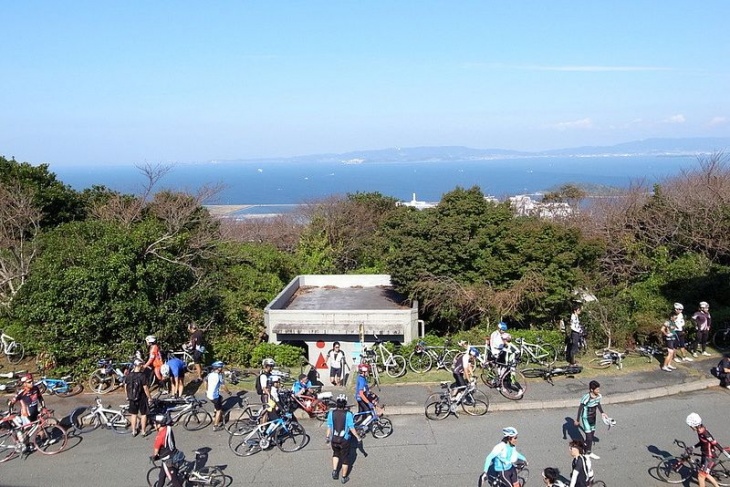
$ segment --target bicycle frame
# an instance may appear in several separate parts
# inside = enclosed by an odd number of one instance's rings
[[[34,384],[37,385],[43,384],[48,392],[54,395],[58,394],[63,396],[71,394],[73,391],[73,385],[77,382],[71,380],[71,376],[66,376],[59,379],[53,379],[45,377],[41,377],[41,379]]]
[[[103,406],[101,399],[97,397],[95,403],[86,414],[78,416],[75,411],[71,413],[71,422],[74,428],[79,432],[83,432],[95,429],[100,426],[107,429],[111,429],[118,433],[129,433],[130,422],[125,415],[128,409],[128,405],[120,405],[120,410],[116,410]],[[95,424],[95,417],[98,424]]]
[[[10,363],[19,363],[23,359],[24,355],[24,348],[22,344],[18,342],[12,337],[8,335],[3,332],[0,332],[0,343],[2,346],[2,352],[7,356]]]

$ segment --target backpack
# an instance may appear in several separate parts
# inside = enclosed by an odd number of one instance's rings
[[[262,395],[265,393],[261,384],[261,377],[264,376],[267,378],[267,382],[270,375],[271,374],[267,374],[263,372],[257,376],[256,379],[255,386],[257,394]]]
[[[127,386],[126,389],[127,395],[127,399],[130,400],[135,401],[140,399],[142,395],[144,376],[139,372],[133,372],[128,375],[125,381]]]
[[[464,353],[461,353],[457,354],[453,361],[452,366],[453,373],[461,374],[464,370],[463,365],[463,360]]]

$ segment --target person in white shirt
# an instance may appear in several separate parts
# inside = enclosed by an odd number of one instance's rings
[[[506,323],[500,322],[498,325],[496,330],[490,335],[489,344],[491,354],[493,359],[498,361],[504,345],[503,335],[506,331],[508,327]]]
[[[694,360],[688,355],[690,355],[686,348],[686,342],[685,340],[686,334],[684,330],[685,322],[683,314],[683,305],[680,303],[674,303],[674,309],[673,313],[677,316],[674,322],[675,326],[675,353],[674,362],[691,362]],[[678,352],[682,352],[681,356]]]
[[[570,318],[570,342],[569,353],[567,358],[570,365],[576,366],[576,357],[578,353],[582,336],[584,331],[579,318],[582,308],[578,305],[573,308],[573,311]]]
[[[327,353],[327,363],[330,373],[330,381],[333,386],[337,386],[341,385],[342,379],[342,372],[345,361],[345,354],[340,347],[340,342],[333,342],[333,348]]]
[[[213,422],[213,426],[214,432],[222,428],[222,398],[220,394],[221,387],[228,395],[232,394],[224,382],[222,370],[224,365],[223,361],[216,361],[211,365],[212,371],[206,376],[205,380],[207,384],[206,393],[206,397],[214,406],[215,412]]]

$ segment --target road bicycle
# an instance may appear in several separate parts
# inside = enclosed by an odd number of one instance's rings
[[[132,367],[132,362],[125,362],[116,364],[110,359],[104,359],[97,360],[97,369],[89,376],[88,383],[92,391],[98,394],[105,394],[109,393],[123,385],[127,373]]]
[[[181,422],[184,428],[189,431],[198,431],[212,424],[213,419],[211,414],[202,407],[207,401],[204,399],[198,399],[193,396],[187,396],[183,398],[170,398],[160,399],[159,395],[152,400],[148,417],[152,418],[158,414],[169,414],[173,425]]]
[[[588,362],[588,366],[595,369],[605,369],[614,364],[620,371],[623,367],[623,360],[627,354],[606,348],[605,350],[595,352],[597,357],[592,359]]]
[[[662,458],[657,467],[657,473],[659,479],[668,483],[684,483],[693,476],[696,476],[700,466],[700,461],[701,455],[698,453],[694,453],[694,447],[686,445],[683,441],[674,439],[674,444],[683,449],[683,453],[676,457]],[[730,486],[730,467],[725,464],[726,460],[718,457],[716,462],[712,468],[710,473],[717,481],[720,486]],[[724,454],[728,458],[728,449],[725,449]]]
[[[497,476],[490,470],[489,472],[483,472],[478,479],[478,487],[513,487],[505,483],[501,478]],[[524,486],[529,476],[529,469],[526,469],[527,463],[522,461],[518,461],[513,464],[517,472],[517,476],[518,482],[521,487]]]
[[[358,437],[362,440],[368,432],[375,438],[380,439],[385,438],[391,435],[393,431],[392,423],[390,419],[384,416],[384,406],[374,403],[374,408],[368,411],[359,412],[353,414],[355,421],[355,428],[358,433]]]
[[[541,365],[552,365],[557,360],[557,352],[551,344],[543,342],[541,338],[537,337],[537,343],[530,343],[522,338],[518,338],[514,341],[517,345],[519,352],[520,361],[526,364],[534,363]]]
[[[527,387],[527,380],[521,371],[517,370],[517,362],[514,360],[506,364],[502,364],[494,361],[482,363],[483,370],[480,375],[481,380],[486,386],[497,389],[501,395],[510,400],[519,400],[524,397]]]
[[[374,348],[369,347],[365,347],[360,357],[362,363],[370,365],[370,370],[376,386],[380,385],[379,373],[384,370],[388,376],[395,378],[403,376],[406,372],[406,362],[404,357],[400,355],[391,353],[377,336],[375,336]]]
[[[441,382],[441,392],[429,395],[425,403],[425,416],[431,420],[442,420],[452,414],[458,417],[457,408],[459,405],[464,412],[472,416],[480,416],[485,415],[489,407],[489,400],[487,396],[476,388],[475,381],[471,381],[468,385],[451,388],[449,382]],[[456,395],[452,395],[455,391]]]
[[[730,325],[725,324],[723,328],[717,329],[713,334],[712,338],[712,342],[715,347],[719,349],[725,349],[730,348]]]
[[[219,467],[213,466],[204,466],[207,455],[199,450],[195,450],[195,460],[191,461],[186,460],[183,455],[181,460],[179,460],[177,465],[179,478],[185,486],[200,485],[219,487],[224,487],[226,484],[226,478],[223,472]],[[147,482],[149,487],[164,487],[170,485],[169,481],[165,481],[165,486],[159,486],[158,481],[161,467],[163,468],[154,457],[149,457],[154,466],[147,472]]]
[[[527,378],[541,378],[554,386],[553,377],[558,376],[563,376],[572,377],[576,374],[582,372],[582,367],[579,365],[568,365],[561,367],[540,367],[523,369],[521,372]]]
[[[650,363],[656,360],[656,357],[662,355],[663,353],[661,349],[657,347],[650,345],[640,345],[632,349],[626,351],[627,356],[637,356],[645,358],[647,363]]]
[[[121,405],[119,410],[111,409],[111,406],[104,407],[100,398],[96,396],[95,404],[89,407],[80,407],[73,410],[69,416],[70,422],[76,433],[81,434],[87,433],[101,427],[111,430],[119,434],[124,434],[132,432],[130,428],[131,424],[128,418],[128,405]]]
[[[261,423],[261,419],[266,410],[264,404],[250,405],[246,396],[239,401],[237,406],[227,409],[223,414],[223,424],[230,435],[240,430],[249,430]]]
[[[0,384],[0,392],[13,393],[17,390],[19,385],[18,381],[19,377],[27,372],[22,370],[20,371],[15,371],[4,373],[0,373],[0,378],[11,379],[6,382]]]
[[[17,342],[14,338],[4,333],[4,331],[0,331],[0,343],[2,346],[2,351],[6,356],[9,363],[16,364],[20,362],[24,357],[25,352],[24,347],[21,343]]]
[[[188,343],[182,344],[181,350],[171,350],[167,351],[166,356],[166,360],[169,360],[174,357],[178,358],[184,362],[186,366],[186,371],[190,373],[195,372],[195,363],[193,357],[193,350]],[[204,346],[201,354],[201,362],[202,360],[202,355],[204,355]]]
[[[20,416],[14,414],[11,407],[8,413],[0,422],[0,458],[0,462],[5,462],[29,452],[28,447],[28,440],[35,450],[42,454],[51,455],[61,452],[65,449],[68,438],[67,432],[52,415],[54,411],[45,409],[41,410],[38,420],[21,425]]]
[[[42,394],[48,393],[52,395],[56,395],[62,397],[70,397],[78,394],[83,391],[83,385],[71,379],[71,376],[65,376],[60,379],[54,379],[45,377],[41,377],[35,384],[39,389]]]
[[[235,455],[244,457],[252,455],[275,445],[283,452],[294,452],[300,450],[310,441],[303,426],[297,422],[292,413],[284,412],[279,418],[256,425],[250,430],[243,428],[236,431],[229,436],[229,447]]]
[[[445,369],[451,372],[454,359],[460,351],[448,348],[448,343],[444,346],[428,346],[424,341],[419,341],[410,355],[408,359],[408,365],[413,372],[418,373],[424,373],[429,371],[435,365],[437,369]]]
[[[323,392],[316,392],[319,388],[309,389],[313,394],[308,394],[296,395],[287,391],[284,400],[289,403],[289,410],[293,411],[298,408],[302,409],[311,418],[315,418],[320,421],[326,421],[330,409],[334,409],[336,405],[331,391]]]

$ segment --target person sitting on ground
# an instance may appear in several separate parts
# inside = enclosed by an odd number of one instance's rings
[[[311,395],[311,391],[310,391],[313,387],[312,383],[308,380],[308,376],[302,373],[298,376],[298,380],[293,384],[292,389],[293,394],[297,396],[307,395]]]
[[[725,353],[720,361],[717,366],[717,376],[720,381],[720,387],[722,387],[730,389],[730,353]]]

